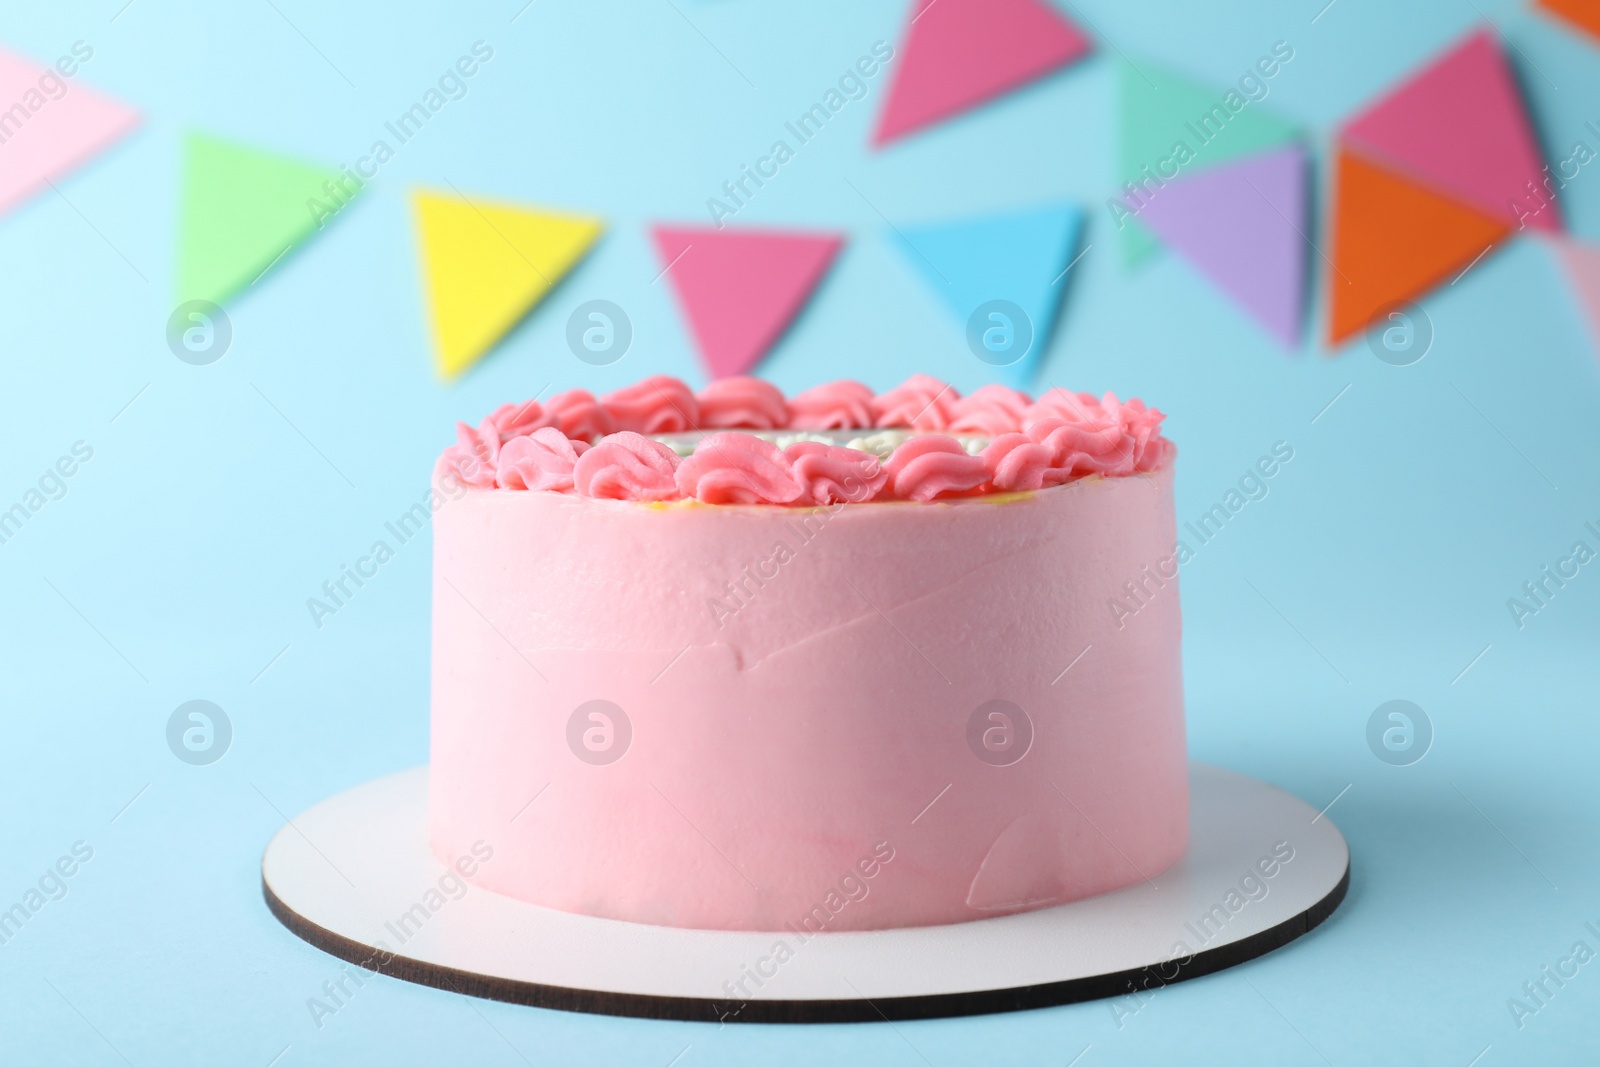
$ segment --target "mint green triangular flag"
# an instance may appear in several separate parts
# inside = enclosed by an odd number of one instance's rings
[[[1118,172],[1116,196],[1121,198],[1123,183],[1144,180],[1144,167],[1156,174],[1159,161],[1171,159],[1180,141],[1194,156],[1178,169],[1178,178],[1215,165],[1276,148],[1299,140],[1299,128],[1263,109],[1263,102],[1250,100],[1237,85],[1207,87],[1146,63],[1120,63]],[[1134,220],[1125,220],[1119,231],[1126,263],[1131,266],[1143,261],[1161,245],[1147,227]],[[1270,93],[1271,79],[1258,78],[1258,82]],[[1235,111],[1228,107],[1229,101],[1241,106]]]
[[[354,182],[338,170],[297,161],[193,132],[186,138],[177,269],[177,297],[180,301],[201,299],[220,304],[250,286],[297,244],[322,227],[358,190]]]

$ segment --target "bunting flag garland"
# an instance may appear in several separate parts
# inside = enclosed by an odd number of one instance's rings
[[[716,378],[746,374],[761,360],[793,321],[829,268],[844,241],[840,235],[789,231],[662,226],[653,228],[653,238],[665,272],[671,282],[709,372]]]
[[[1563,20],[1571,26],[1587,34],[1593,43],[1600,43],[1600,5],[1596,5],[1592,0],[1536,0],[1536,6]]]
[[[1480,29],[1350,120],[1341,128],[1336,151],[1331,270],[1328,275],[1330,342],[1337,344],[1374,322],[1394,305],[1415,299],[1446,278],[1457,275],[1519,229],[1561,232],[1561,213],[1545,182],[1544,168],[1516,82],[1492,30]]]
[[[1050,339],[1066,285],[1067,269],[1076,258],[1085,213],[1073,204],[1054,204],[1025,211],[898,229],[896,241],[909,263],[954,318],[957,328],[968,329],[973,315],[992,302],[1004,300],[1020,308],[1027,322],[1002,324],[1026,329],[1027,346],[1019,353],[985,352],[985,357],[1017,388],[1029,385]],[[1016,343],[1014,333],[1006,343]]]
[[[291,159],[195,132],[187,138],[184,151],[182,201],[180,207],[176,296],[182,301],[203,299],[220,305],[252,285],[298,244],[316,232],[359,191],[359,184],[344,172]]]
[[[1301,131],[1235,88],[1210,88],[1142,60],[1137,65],[1125,61],[1119,65],[1119,95],[1118,194],[1128,212],[1116,212],[1124,259],[1131,266],[1144,261],[1159,248],[1159,241],[1142,222],[1142,203],[1158,196],[1171,184],[1179,184],[1212,168],[1298,143]],[[1263,93],[1267,84],[1260,75],[1262,68],[1276,73],[1282,67],[1279,58],[1266,55],[1252,75]]]
[[[1301,335],[1308,249],[1305,235],[1307,206],[1307,159],[1303,147],[1294,145],[1208,169],[1170,185],[1139,215],[1155,233],[1229,295],[1286,347],[1297,347]]]
[[[873,135],[873,144],[879,147],[1013,90],[1086,56],[1093,47],[1088,37],[1044,0],[914,0],[913,11],[894,63],[893,82]]]
[[[91,159],[132,130],[139,123],[139,112],[81,83],[78,73],[85,49],[90,57],[93,49],[79,41],[72,54],[61,57],[52,69],[21,56],[0,48],[0,214],[8,210]]]
[[[415,191],[412,198],[419,236],[424,284],[431,320],[437,369],[444,378],[456,377],[486,354],[579,262],[600,236],[604,228],[601,219],[435,192]]]

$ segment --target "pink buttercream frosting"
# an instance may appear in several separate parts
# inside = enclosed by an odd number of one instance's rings
[[[798,502],[820,505],[869,501],[880,495],[890,476],[875,455],[857,450],[813,441],[802,441],[790,445],[785,452],[792,465],[795,476],[803,490]]]
[[[538,400],[531,399],[519,404],[511,403],[503,405],[487,417],[480,430],[491,426],[497,431],[501,442],[531,433],[538,428],[550,425]]]
[[[1100,400],[1088,392],[1076,393],[1056,387],[1049,390],[1040,396],[1023,411],[1019,428],[1025,430],[1031,423],[1040,419],[1053,417],[1080,422],[1092,422],[1102,415]]]
[[[562,492],[462,492],[434,516],[431,703],[427,837],[445,865],[487,841],[494,859],[478,866],[475,887],[545,908],[621,921],[706,930],[773,931],[776,938],[965,922],[1056,905],[1155,880],[1163,892],[1183,892],[1185,869],[1163,876],[1185,853],[1189,823],[1172,464],[1142,478],[1086,478],[991,506],[978,497],[931,504],[810,508],[623,505]],[[1107,605],[1128,578],[1141,585],[1136,614]],[[797,469],[821,453],[800,447],[788,458]],[[1028,447],[1007,437],[1007,460]],[[768,988],[782,997],[787,967]]]
[[[534,490],[566,490],[574,487],[573,471],[580,453],[571,439],[553,427],[542,427],[525,436],[513,438],[502,446],[497,464],[496,483],[500,488]]]
[[[998,491],[1032,491],[1048,486],[1060,484],[1071,477],[1070,469],[1053,466],[1053,453],[1049,447],[1035,441],[1025,433],[1002,433],[993,439],[980,455],[991,482]]]
[[[804,492],[788,457],[772,443],[750,435],[724,432],[711,435],[701,441],[693,454],[681,461],[676,472],[676,485],[684,496],[713,504],[787,504],[797,500]]]
[[[497,408],[477,428],[458,423],[456,442],[442,453],[436,472],[472,489],[538,490],[639,501],[694,499],[704,502],[812,506],[867,500],[923,501],[996,492],[1029,492],[1089,476],[1121,477],[1154,471],[1168,463],[1174,450],[1160,430],[1165,415],[1139,401],[1052,388],[1038,398],[992,383],[963,398],[954,388],[927,375],[915,375],[880,396],[858,381],[839,381],[815,387],[787,400],[774,385],[748,376],[718,380],[695,395],[681,380],[659,374],[599,399],[581,389]],[[782,449],[784,431],[815,434],[863,431],[867,442],[802,440]],[[681,438],[676,450],[652,436],[724,431],[700,440]],[[679,453],[696,448],[680,465]]]
[[[699,429],[777,429],[789,425],[789,411],[783,393],[773,384],[751,377],[731,377],[717,380],[698,393]]]
[[[967,433],[994,436],[1020,429],[1022,416],[1032,402],[1032,398],[1022,392],[997,384],[989,384],[978,389],[968,396],[957,399],[951,406],[951,419],[946,429],[953,433]]]
[[[699,406],[696,397],[682,381],[665,375],[656,375],[606,395],[602,402],[614,418],[619,429],[644,434],[680,433],[694,429],[699,425]]]
[[[872,403],[876,427],[905,427],[925,431],[942,431],[948,428],[956,403],[961,398],[954,388],[927,375],[917,374],[893,389],[875,398]]]
[[[868,386],[856,381],[842,380],[814,387],[789,400],[790,427],[816,429],[844,429],[870,427],[876,424],[876,415],[873,406],[874,394]]]
[[[982,457],[969,455],[958,441],[942,435],[928,435],[909,439],[896,449],[885,465],[894,497],[902,500],[927,501],[941,497],[963,495],[981,486],[989,480],[989,472]]]
[[[1158,435],[1163,415],[1157,410],[1149,409],[1138,399],[1122,404],[1112,392],[1098,399],[1089,394],[1071,394],[1055,389],[1029,408],[1023,419],[1028,436],[1052,449],[1052,466],[1065,467],[1077,475],[1121,476],[1154,469],[1167,459],[1169,443]]]
[[[590,441],[595,438],[614,433],[619,429],[616,419],[608,409],[590,393],[581,389],[573,389],[551,398],[545,405],[544,416],[545,423],[559,429],[570,438]]]
[[[675,473],[679,460],[675,452],[664,444],[630,431],[620,431],[608,436],[577,458],[573,471],[574,486],[578,495],[599,498],[642,501],[656,501],[672,499],[678,495]]]
[[[465,423],[457,423],[457,442],[443,452],[436,466],[436,476],[441,479],[449,477],[470,488],[489,489],[495,486],[497,464],[501,445],[499,433],[488,419],[477,429]]]

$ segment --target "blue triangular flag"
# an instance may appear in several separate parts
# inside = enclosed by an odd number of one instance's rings
[[[1067,269],[1074,261],[1084,218],[1083,209],[1071,204],[1057,204],[1016,212],[898,229],[896,241],[916,270],[956,318],[974,355],[993,366],[1017,388],[1028,385],[1049,341],[1067,281]]]

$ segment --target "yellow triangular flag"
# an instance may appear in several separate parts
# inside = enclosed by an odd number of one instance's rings
[[[604,230],[599,218],[564,214],[419,190],[412,195],[420,237],[424,282],[430,307],[437,367],[444,377],[455,377],[482,357],[579,261]]]

